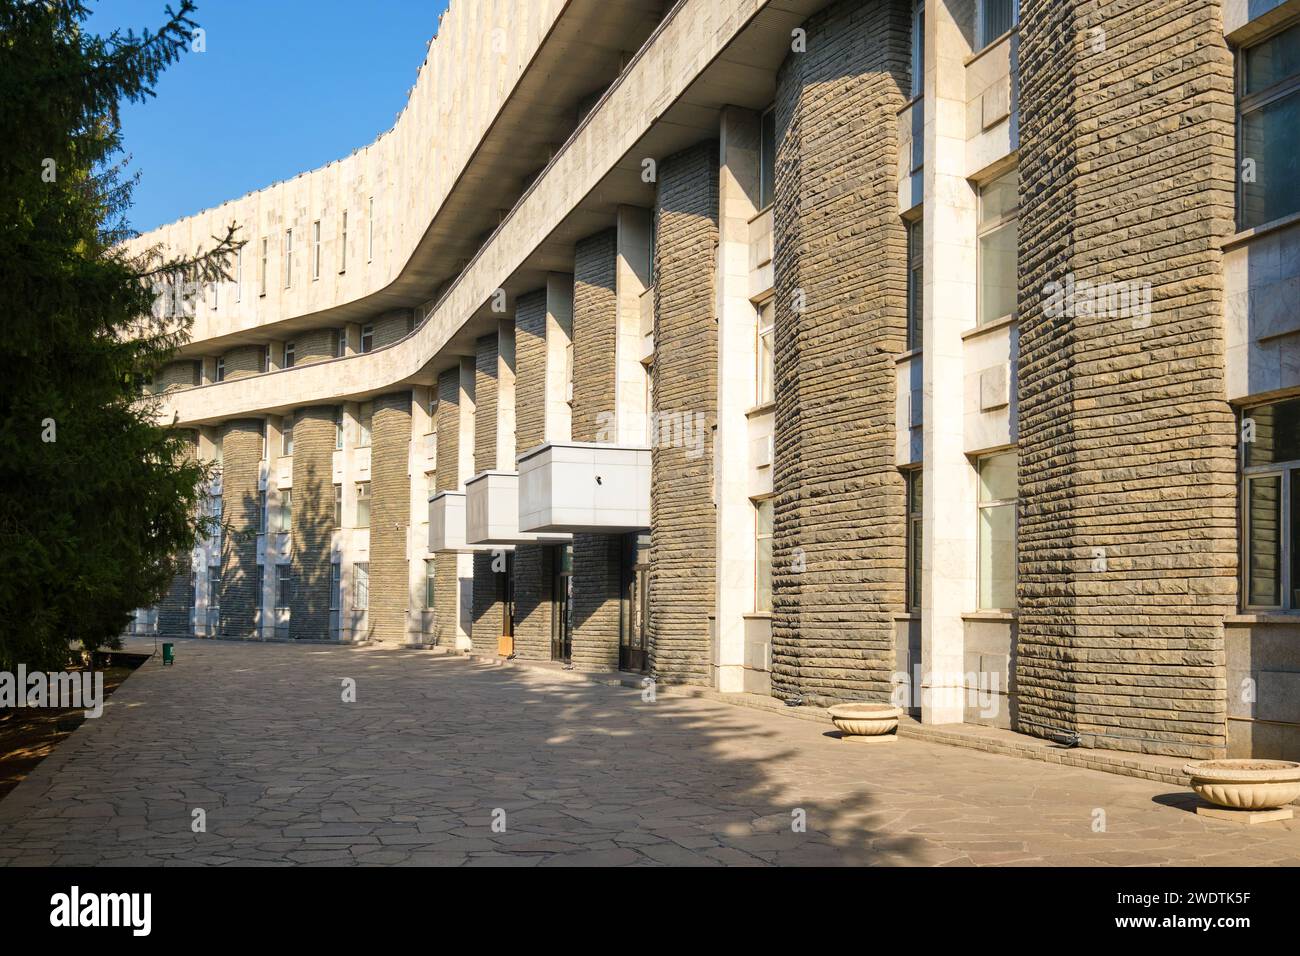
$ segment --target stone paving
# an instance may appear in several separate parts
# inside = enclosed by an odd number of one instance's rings
[[[1152,782],[908,740],[882,746],[840,742],[827,725],[668,692],[644,703],[639,692],[530,668],[492,666],[416,650],[179,641],[175,668],[150,660],[112,697],[101,720],[88,721],[0,805],[0,864],[241,865],[433,864],[438,865],[1021,865],[1300,864],[1300,821],[1245,827],[1198,818],[1189,794]],[[357,700],[342,702],[341,679],[356,679]],[[190,830],[196,808],[206,812],[206,833]],[[791,825],[805,815],[805,832]]]

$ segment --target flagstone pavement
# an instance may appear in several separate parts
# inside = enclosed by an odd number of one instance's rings
[[[87,721],[0,804],[0,865],[293,865],[402,864],[459,865],[1236,865],[1300,863],[1300,821],[1245,827],[1195,816],[1195,798],[1169,785],[906,739],[880,747],[840,741],[828,725],[668,692],[647,703],[638,690],[602,685],[534,668],[497,666],[410,650],[182,640],[172,668],[153,657],[112,696],[101,719]],[[343,701],[343,679],[356,680],[356,702]]]

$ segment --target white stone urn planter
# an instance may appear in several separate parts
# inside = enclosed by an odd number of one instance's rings
[[[1287,805],[1300,797],[1300,762],[1250,758],[1213,760],[1187,764],[1184,769],[1190,776],[1192,789],[1205,800],[1229,811],[1259,812],[1273,811],[1269,819],[1291,818],[1292,811]],[[1227,812],[1203,808],[1212,816],[1229,817]]]
[[[883,742],[897,740],[896,732],[901,709],[886,703],[864,702],[852,702],[829,707],[828,712],[836,728],[840,730],[844,740],[864,742]]]

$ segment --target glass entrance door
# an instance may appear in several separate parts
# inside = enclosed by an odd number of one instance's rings
[[[560,545],[553,548],[553,610],[551,656],[552,660],[568,662],[572,656],[573,611],[572,596],[572,549],[570,545]]]
[[[623,571],[623,609],[620,632],[619,665],[621,671],[644,672],[648,670],[649,569],[648,560],[648,535],[629,535],[624,552]]]

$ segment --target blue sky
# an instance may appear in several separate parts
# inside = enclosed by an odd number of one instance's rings
[[[126,153],[131,155],[130,169],[141,173],[128,221],[141,232],[342,157],[391,127],[408,94],[447,0],[199,0],[195,19],[206,32],[206,53],[189,53],[162,76],[153,99],[124,108],[122,118]],[[168,0],[96,0],[88,28],[103,35],[117,28],[157,28]]]

